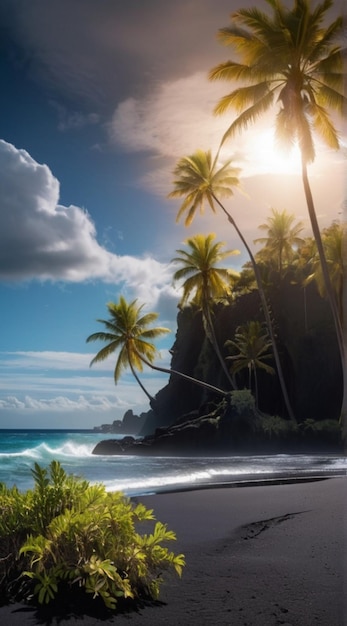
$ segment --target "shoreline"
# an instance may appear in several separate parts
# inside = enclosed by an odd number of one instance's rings
[[[285,472],[275,476],[272,474],[265,474],[260,478],[255,478],[254,475],[245,475],[245,477],[232,480],[215,479],[208,482],[194,483],[189,484],[169,486],[167,485],[145,492],[128,496],[131,500],[137,500],[146,497],[164,494],[172,494],[214,489],[234,489],[246,487],[261,487],[300,483],[307,483],[338,478],[347,477],[347,470],[335,470],[331,472],[322,470],[313,474],[306,473],[289,475]]]
[[[346,532],[347,484],[345,476],[306,478],[300,480],[260,484],[243,483],[236,488],[222,483],[203,488],[170,491],[135,497],[149,508],[153,508],[156,518],[176,533],[178,539],[169,546],[176,552],[184,552],[187,562],[182,578],[165,574],[159,603],[141,608],[137,612],[119,613],[109,619],[88,615],[51,615],[49,621],[42,620],[30,607],[19,604],[0,607],[0,622],[10,626],[31,626],[48,623],[52,626],[93,626],[100,623],[134,626],[255,626],[345,626],[347,617],[345,599],[347,595]]]

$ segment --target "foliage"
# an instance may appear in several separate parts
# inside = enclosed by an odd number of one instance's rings
[[[236,328],[235,339],[226,341],[225,346],[233,350],[237,350],[237,354],[225,358],[232,361],[232,371],[235,373],[245,368],[248,368],[249,376],[249,388],[252,389],[252,374],[255,382],[255,396],[257,406],[258,404],[258,392],[257,369],[261,369],[270,374],[274,374],[275,370],[264,361],[272,358],[271,345],[267,331],[259,321],[252,320]]]
[[[256,255],[257,261],[272,265],[274,269],[278,274],[280,281],[294,259],[297,247],[301,245],[304,241],[299,235],[303,228],[302,222],[295,222],[295,215],[289,214],[286,210],[280,211],[272,208],[271,214],[266,221],[266,223],[259,225],[259,229],[265,231],[267,236],[258,238],[253,243],[264,243],[264,248]]]
[[[223,113],[231,108],[239,114],[226,131],[223,140],[234,135],[236,131],[249,126],[275,105],[278,110],[276,120],[276,135],[281,144],[291,147],[297,138],[306,163],[314,160],[315,153],[311,131],[316,131],[328,146],[335,149],[339,147],[339,138],[328,113],[329,109],[342,113],[346,101],[343,91],[343,58],[339,41],[343,27],[342,16],[337,17],[331,24],[326,24],[328,10],[332,5],[332,0],[326,0],[314,8],[308,0],[296,2],[291,10],[281,3],[268,0],[273,13],[269,15],[257,7],[240,9],[232,14],[230,26],[219,30],[220,41],[234,50],[241,62],[230,60],[211,69],[210,79],[217,80],[239,81],[243,84],[222,98],[215,109],[217,113]]]
[[[252,393],[249,389],[244,389],[242,390],[236,390],[231,392],[230,397],[230,405],[233,413],[235,413],[239,416],[249,415],[255,415],[256,411],[255,403],[255,399]]]
[[[240,61],[229,60],[212,69],[209,76],[213,80],[239,81],[243,86],[234,89],[220,100],[214,112],[221,114],[233,108],[237,115],[223,136],[222,143],[263,116],[268,111],[276,107],[275,133],[277,142],[280,146],[289,149],[297,142],[301,153],[301,168],[304,191],[313,234],[316,242],[326,291],[334,321],[344,375],[346,379],[342,326],[326,259],[308,176],[307,165],[315,160],[315,151],[313,136],[314,130],[329,148],[339,149],[341,144],[338,133],[330,113],[334,111],[342,115],[346,113],[347,100],[344,91],[344,56],[346,51],[341,49],[341,35],[343,31],[343,19],[341,14],[329,24],[327,14],[334,0],[324,0],[314,8],[309,0],[301,0],[293,3],[291,10],[277,0],[266,0],[271,8],[270,16],[256,7],[240,9],[231,15],[231,26],[219,30],[221,42],[232,47]]]
[[[183,292],[180,304],[184,305],[190,298],[193,304],[201,309],[205,332],[207,337],[212,344],[225,374],[232,388],[235,386],[227,368],[217,340],[213,319],[213,304],[231,295],[232,291],[232,283],[238,274],[232,270],[218,267],[218,263],[233,254],[238,254],[237,250],[229,250],[223,251],[224,242],[214,242],[215,234],[204,235],[200,234],[188,238],[185,243],[189,246],[189,251],[183,250],[177,250],[178,256],[171,261],[182,266],[174,273],[174,281],[185,279],[182,285]]]
[[[337,222],[333,222],[330,227],[326,228],[322,231],[322,239],[330,277],[333,288],[338,304],[338,308],[341,321],[343,317],[342,308],[343,286],[344,275],[343,268],[343,226]],[[326,297],[326,287],[317,249],[315,246],[312,251],[313,252],[311,260],[312,268],[312,273],[306,278],[306,284],[314,280],[316,281],[320,295]]]
[[[135,505],[120,492],[107,493],[102,484],[91,485],[86,481],[76,477],[67,475],[58,462],[53,461],[47,470],[36,464],[32,472],[35,484],[33,489],[21,494],[16,487],[9,489],[0,483],[0,594],[4,600],[33,598],[40,604],[46,604],[67,590],[79,592],[83,591],[94,599],[99,597],[108,609],[115,610],[119,598],[138,600],[157,599],[162,581],[161,572],[165,569],[174,569],[180,577],[185,563],[183,554],[175,554],[162,544],[176,539],[175,533],[154,518],[153,512],[140,503]],[[150,524],[151,533],[141,535],[138,531],[141,523]]]
[[[113,353],[119,351],[114,371],[114,380],[116,385],[122,373],[129,366],[133,375],[139,385],[150,400],[152,398],[140,381],[135,370],[142,371],[145,358],[151,364],[159,353],[151,340],[170,332],[169,328],[161,327],[148,327],[157,319],[158,314],[153,312],[142,315],[144,305],[138,306],[136,299],[129,304],[122,295],[117,303],[110,302],[107,306],[110,316],[110,320],[96,320],[105,326],[107,332],[95,332],[87,338],[86,342],[102,341],[108,344],[99,351],[89,365],[105,360]]]
[[[238,275],[238,273],[230,269],[221,268],[216,265],[231,255],[239,254],[239,250],[222,250],[225,244],[224,242],[214,242],[215,236],[214,232],[207,235],[198,234],[185,240],[189,250],[176,250],[178,256],[171,260],[174,263],[178,263],[182,266],[174,273],[174,281],[184,280],[182,285],[183,291],[181,301],[182,306],[190,299],[204,312],[205,308],[213,302],[224,299],[232,293],[232,284]]]
[[[266,438],[273,439],[279,439],[284,440],[293,434],[297,433],[298,429],[297,425],[292,422],[278,416],[267,415],[263,415],[260,419],[259,424],[259,430],[265,434]]]

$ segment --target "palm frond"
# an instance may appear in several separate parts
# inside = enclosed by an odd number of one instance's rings
[[[328,113],[324,108],[316,104],[314,105],[310,105],[310,113],[313,119],[313,124],[315,129],[324,141],[329,147],[338,150],[340,145],[339,142],[338,134],[333,123],[332,122]]]
[[[244,111],[237,117],[224,134],[222,140],[221,144],[224,144],[225,141],[231,137],[238,131],[243,129],[247,129],[250,124],[255,122],[260,116],[270,108],[273,103],[274,95],[271,91],[259,101],[255,104]]]

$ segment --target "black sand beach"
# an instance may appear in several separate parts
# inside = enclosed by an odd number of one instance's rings
[[[176,552],[184,552],[187,562],[182,579],[166,575],[158,605],[104,619],[88,615],[77,616],[70,614],[44,620],[30,608],[18,604],[0,608],[0,624],[4,626],[18,626],[48,623],[53,626],[90,626],[101,623],[134,626],[336,626],[347,626],[347,569],[346,542],[347,482],[345,477],[317,481],[263,486],[227,487],[161,494],[139,498],[148,508],[153,508],[157,518],[177,533],[177,542],[171,547]]]

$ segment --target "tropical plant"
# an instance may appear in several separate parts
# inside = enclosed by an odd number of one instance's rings
[[[266,232],[266,236],[258,238],[253,242],[264,244],[264,246],[257,255],[257,258],[272,262],[280,280],[283,278],[285,271],[288,266],[294,259],[297,247],[303,243],[303,239],[299,235],[303,228],[302,222],[295,223],[295,216],[284,210],[280,211],[273,208],[270,217],[267,218],[266,222],[257,227]]]
[[[183,291],[180,303],[184,305],[190,299],[202,312],[203,321],[206,335],[213,346],[222,367],[233,389],[235,389],[235,385],[229,373],[217,341],[213,320],[213,305],[216,301],[224,299],[232,294],[231,283],[239,275],[235,271],[218,267],[217,264],[231,255],[238,254],[238,250],[222,250],[225,242],[215,242],[215,233],[205,235],[199,234],[186,239],[186,243],[190,251],[180,249],[175,251],[180,255],[172,259],[172,263],[179,263],[182,267],[174,273],[174,281],[184,281],[182,285]]]
[[[240,171],[231,165],[232,161],[228,161],[222,166],[218,166],[218,153],[212,161],[211,151],[198,150],[190,156],[181,158],[174,169],[174,190],[169,194],[169,198],[184,198],[177,215],[176,222],[186,213],[185,225],[189,227],[198,209],[202,212],[206,203],[215,213],[215,204],[219,206],[237,233],[248,253],[257,283],[260,298],[273,350],[277,371],[286,408],[290,419],[296,421],[291,407],[285,382],[272,324],[271,316],[262,282],[261,275],[253,254],[248,244],[234,219],[221,202],[220,197],[229,197],[233,195],[233,187],[238,187],[239,183],[238,175]]]
[[[90,365],[104,360],[117,351],[119,352],[114,371],[114,380],[116,385],[124,370],[129,366],[135,379],[152,404],[154,399],[144,386],[137,375],[136,370],[143,372],[143,359],[145,358],[148,363],[152,363],[158,352],[151,340],[169,332],[169,328],[161,327],[147,327],[154,323],[159,314],[152,312],[142,315],[144,305],[138,306],[136,299],[129,304],[122,295],[117,303],[110,302],[106,305],[110,315],[110,320],[97,319],[106,327],[106,332],[95,332],[87,338],[86,342],[102,341],[108,344],[100,350],[92,360]]]
[[[342,326],[343,318],[342,298],[343,296],[343,282],[344,278],[343,269],[343,226],[335,222],[330,226],[322,231],[322,238],[325,254],[330,276],[331,282],[337,302],[340,319]],[[316,253],[312,260],[312,273],[306,278],[306,283],[315,280],[317,284],[319,292],[323,298],[326,294],[326,287],[318,254],[316,249]]]
[[[225,344],[227,348],[237,352],[231,356],[227,356],[226,359],[232,361],[232,370],[235,374],[245,368],[248,368],[248,381],[249,389],[252,390],[254,378],[254,389],[256,405],[258,408],[258,388],[257,369],[261,369],[270,374],[275,374],[275,369],[264,362],[272,358],[271,343],[267,332],[259,321],[252,320],[238,327],[235,334],[234,340],[228,340]]]
[[[342,244],[343,275],[344,279],[342,293],[342,317],[343,335],[344,345],[347,346],[347,287],[346,283],[347,279],[347,221],[345,220],[342,226],[343,231]],[[341,421],[343,429],[343,439],[345,443],[345,447],[347,452],[347,374],[346,376],[347,368],[347,350],[345,350],[344,359],[344,378],[343,397],[341,413]]]
[[[280,0],[266,0],[272,11],[271,17],[257,7],[240,9],[232,14],[232,25],[219,31],[220,42],[233,48],[240,58],[241,62],[230,60],[215,67],[210,73],[210,80],[222,79],[243,82],[242,86],[233,90],[221,99],[215,110],[219,115],[233,108],[238,114],[225,133],[222,142],[234,136],[237,131],[248,127],[277,103],[278,111],[276,118],[276,138],[282,146],[289,147],[297,140],[301,153],[302,176],[307,205],[314,237],[316,241],[326,288],[334,321],[342,362],[344,351],[341,326],[325,256],[308,176],[307,167],[315,158],[313,131],[317,132],[323,141],[331,148],[339,149],[338,135],[328,111],[334,110],[341,114],[346,111],[346,99],[343,93],[343,61],[339,39],[343,26],[342,16],[337,17],[331,24],[326,24],[326,14],[333,4],[333,0],[325,0],[313,8],[309,0],[295,0],[292,10],[285,7]]]
[[[91,485],[86,481],[76,477],[67,475],[58,462],[53,461],[47,469],[36,464],[33,471],[34,489],[20,494],[14,486],[11,490],[0,483],[1,500],[0,533],[0,588],[2,601],[21,600],[33,597],[40,604],[46,604],[57,598],[64,602],[69,597],[77,603],[81,594],[86,594],[94,600],[99,598],[108,609],[115,610],[119,600],[129,598],[135,601],[148,598],[157,598],[162,580],[161,572],[167,569],[174,569],[180,576],[185,563],[183,554],[174,555],[164,544],[177,538],[162,522],[156,522],[153,512],[140,503],[136,504],[119,492],[108,493],[102,484]],[[146,522],[146,530],[152,529],[151,534],[139,534],[141,522]],[[85,607],[86,598],[81,602]]]
[[[172,375],[176,375],[202,387],[207,390],[224,396],[227,392],[215,386],[178,371],[152,364],[158,352],[151,340],[169,332],[169,329],[163,327],[145,328],[159,317],[157,313],[148,313],[143,316],[140,315],[144,305],[137,306],[137,299],[129,304],[122,295],[119,302],[106,304],[111,317],[109,320],[97,320],[106,326],[107,332],[98,332],[91,335],[87,338],[86,342],[102,341],[107,342],[106,346],[100,350],[92,360],[90,365],[105,359],[118,350],[119,354],[114,371],[114,379],[116,384],[125,368],[129,366],[136,380],[149,399],[151,405],[155,411],[155,400],[145,388],[139,379],[135,370],[143,371],[143,364],[156,371]]]

